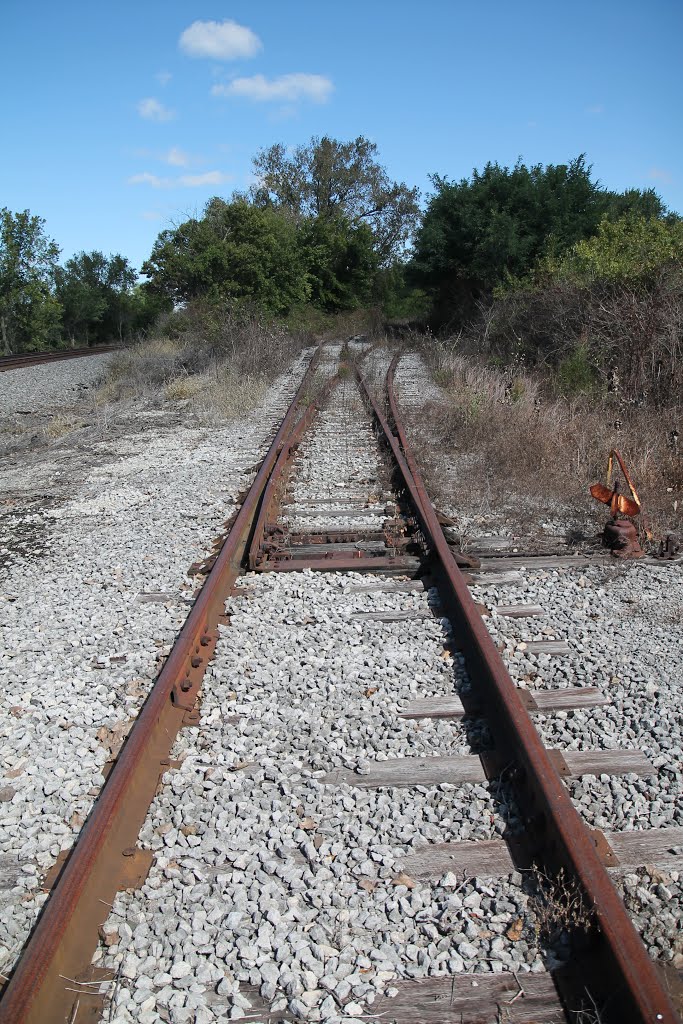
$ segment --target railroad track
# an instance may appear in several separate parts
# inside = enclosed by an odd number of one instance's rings
[[[613,886],[609,872],[654,863],[680,866],[681,830],[599,834],[584,827],[562,780],[585,774],[651,773],[653,768],[637,750],[566,751],[545,749],[532,716],[594,706],[608,699],[595,687],[521,691],[514,685],[468,589],[477,564],[446,536],[426,493],[399,413],[389,367],[385,406],[379,385],[366,383],[364,362],[338,361],[339,350],[329,346],[318,352],[227,535],[197,572],[207,578],[60,876],[0,1001],[2,1022],[96,1020],[106,1000],[111,1020],[211,1020],[226,1014],[254,1021],[377,1016],[396,1021],[676,1021],[670,995]],[[572,938],[571,956],[557,970],[547,971],[523,921],[532,871],[550,881],[546,900]],[[535,653],[562,657],[563,645],[541,640]],[[500,607],[500,615],[535,615],[533,607]],[[489,973],[470,973],[486,961]]]
[[[0,357],[0,372],[69,359],[81,358],[88,356],[97,355],[120,350],[122,346],[118,345],[99,345],[92,348],[81,348],[59,351],[36,353],[29,353],[10,356]]]

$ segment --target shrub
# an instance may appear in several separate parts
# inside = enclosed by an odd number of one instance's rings
[[[559,393],[567,397],[574,397],[581,394],[588,394],[594,390],[597,382],[597,374],[596,369],[591,360],[587,345],[581,344],[559,364],[556,375],[557,389]]]
[[[586,285],[595,282],[611,283],[652,284],[671,267],[683,268],[683,222],[679,220],[662,220],[628,215],[613,221],[606,217],[601,221],[596,236],[578,242],[558,259],[549,258],[541,262],[538,272],[540,281],[547,277],[554,280],[570,279]]]

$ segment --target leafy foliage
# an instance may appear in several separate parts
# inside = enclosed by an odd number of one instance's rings
[[[316,308],[329,312],[354,309],[370,301],[373,280],[377,267],[377,256],[374,249],[372,232],[366,224],[354,226],[340,214],[323,218],[307,218],[299,227],[298,239],[310,286],[310,300]]]
[[[558,259],[569,249],[595,235],[603,217],[613,218],[630,212],[655,218],[663,215],[664,207],[655,193],[632,190],[621,195],[605,191],[594,180],[583,155],[566,165],[526,166],[519,161],[512,169],[489,162],[482,172],[474,170],[471,178],[454,183],[437,176],[432,178],[436,191],[431,197],[417,238],[411,269],[412,280],[431,294],[437,320],[466,319],[472,312],[476,301],[489,297],[496,287],[526,279],[541,258]]]
[[[208,203],[203,217],[185,222],[172,231],[163,232],[156,241],[151,257],[141,268],[150,278],[149,288],[181,302],[203,298],[217,303],[227,301],[249,301],[271,314],[286,316],[295,308],[309,302],[325,312],[353,309],[369,299],[377,261],[372,232],[366,224],[354,225],[340,213],[324,217],[305,217],[298,221],[271,207],[255,206],[242,197],[230,203],[216,197]]]
[[[420,323],[426,320],[430,307],[430,299],[424,290],[412,287],[407,278],[407,266],[403,263],[394,263],[392,266],[380,269],[375,279],[373,294],[375,303],[383,312],[387,320]]]
[[[109,341],[118,337],[121,341],[135,319],[134,289],[138,275],[123,256],[115,255],[108,258],[98,251],[88,253],[82,252],[68,260],[64,266],[56,268],[55,277],[56,297],[63,309],[63,321],[64,327],[72,341],[88,343],[100,341]]]
[[[297,221],[306,218],[336,219],[341,215],[355,227],[365,223],[371,229],[378,258],[382,264],[400,254],[416,228],[419,213],[417,188],[410,189],[405,183],[392,182],[384,168],[377,162],[377,146],[363,137],[345,143],[325,136],[312,138],[307,145],[297,147],[291,155],[281,143],[259,151],[253,162],[257,182],[252,188],[250,194],[254,204],[283,211]]]
[[[205,297],[215,300],[253,300],[271,313],[286,314],[294,305],[307,301],[310,291],[294,225],[271,209],[259,209],[243,199],[230,203],[215,197],[207,205],[204,218],[188,220],[175,229],[162,232],[155,243],[150,259],[143,264],[142,272],[150,278],[150,288],[179,302]]]
[[[629,213],[614,221],[604,216],[595,236],[578,242],[559,258],[550,257],[540,263],[538,275],[540,280],[546,277],[553,279],[570,279],[586,284],[599,280],[610,282],[649,282],[668,266],[677,265],[683,269],[683,222],[679,220],[648,219]]]
[[[51,285],[60,250],[56,243],[47,236],[44,229],[45,220],[37,216],[32,216],[28,210],[15,214],[4,207],[0,212],[0,336],[5,353],[42,348],[57,340],[59,335],[60,307],[51,292]]]

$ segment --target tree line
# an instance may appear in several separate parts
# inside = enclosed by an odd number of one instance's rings
[[[118,254],[107,257],[101,251],[82,252],[59,265],[59,245],[46,233],[44,219],[25,210],[16,214],[3,207],[0,211],[0,343],[4,354],[42,350],[65,345],[77,346],[128,340],[148,329],[169,304],[167,300],[138,284],[138,274],[126,258]]]
[[[606,324],[598,325],[598,310],[615,301],[613,320],[618,320],[618,302],[652,305],[657,293],[679,309],[683,243],[681,223],[652,189],[615,192],[601,186],[583,155],[563,164],[504,167],[492,162],[459,181],[433,175],[432,190],[421,208],[418,190],[392,180],[379,160],[377,147],[362,136],[347,143],[323,136],[291,151],[278,144],[260,151],[253,160],[253,184],[246,192],[210,199],[201,215],[161,232],[142,267],[143,283],[124,257],[82,252],[59,267],[57,246],[46,236],[42,219],[2,210],[0,245],[0,320],[4,349],[51,344],[57,336],[85,344],[133,337],[148,328],[162,311],[200,300],[202,304],[240,306],[286,321],[311,310],[323,316],[374,306],[386,317],[469,338],[496,357],[560,364],[582,353],[589,361],[588,377],[605,378],[620,342],[595,345]]]

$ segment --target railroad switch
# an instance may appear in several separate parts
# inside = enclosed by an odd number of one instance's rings
[[[602,544],[611,550],[612,555],[622,559],[643,557],[644,553],[639,542],[638,531],[631,519],[641,512],[641,503],[621,455],[616,449],[612,449],[609,454],[607,472],[607,485],[597,483],[591,486],[590,493],[597,500],[609,506],[613,517],[605,526],[602,536]],[[612,482],[613,464],[615,459],[617,461],[631,492],[630,498],[620,492],[619,480]]]

